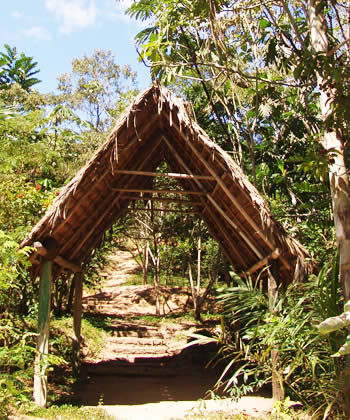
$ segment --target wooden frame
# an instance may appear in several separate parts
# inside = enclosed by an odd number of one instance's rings
[[[49,341],[50,319],[51,299],[52,277],[52,261],[48,260],[43,260],[40,278],[40,291],[38,317],[38,334],[37,349],[34,366],[34,383],[33,396],[35,403],[41,407],[45,407],[47,399],[47,378],[48,356]]]

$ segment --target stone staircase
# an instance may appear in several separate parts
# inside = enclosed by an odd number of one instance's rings
[[[141,286],[127,286],[123,284],[127,275],[135,270],[136,264],[129,253],[124,251],[119,251],[113,258],[104,275],[105,279],[100,292],[83,296],[83,311],[88,315],[98,316],[108,320],[108,338],[98,360],[85,360],[84,365],[88,374],[99,375],[156,376],[169,376],[181,374],[185,371],[193,355],[192,347],[184,350],[188,340],[187,333],[196,331],[199,325],[189,322],[170,322],[165,318],[159,317],[155,325],[147,321],[147,316],[155,315],[155,294],[154,289],[151,285]],[[161,309],[164,315],[170,311],[182,310],[188,301],[188,294],[169,289],[162,291],[163,303],[166,302]]]

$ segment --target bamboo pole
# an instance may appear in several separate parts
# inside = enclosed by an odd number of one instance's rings
[[[256,255],[261,259],[263,258],[261,253],[260,252],[249,239],[246,235],[231,219],[226,213],[216,202],[208,193],[207,196],[208,199],[215,208],[221,215],[233,228],[242,238]]]
[[[179,199],[171,198],[156,197],[152,196],[153,197],[143,196],[123,196],[123,199],[131,201],[155,201],[162,202],[177,203],[186,205],[197,206],[203,206],[203,203],[199,201],[195,201]]]
[[[278,249],[277,249],[271,253],[266,257],[262,259],[256,263],[251,267],[247,270],[239,274],[237,274],[241,277],[243,277],[252,274],[261,268],[268,265],[269,261],[269,260],[274,259],[272,260],[278,259],[280,254]]]
[[[37,350],[35,358],[34,371],[34,386],[33,395],[35,403],[41,407],[45,407],[47,399],[47,376],[46,372],[48,364],[49,331],[51,298],[52,276],[52,261],[48,260],[43,260],[40,278],[40,295],[39,302],[38,325],[38,333]]]
[[[73,336],[73,363],[72,367],[74,376],[78,377],[80,373],[80,354],[81,332],[82,304],[83,280],[83,273],[77,272],[74,277],[75,291],[74,295],[73,318],[73,325],[74,329]]]

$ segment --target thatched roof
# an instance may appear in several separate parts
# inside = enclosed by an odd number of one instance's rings
[[[287,283],[292,280],[297,260],[302,263],[308,254],[301,245],[287,234],[280,224],[274,220],[264,200],[228,154],[215,144],[190,116],[183,100],[175,97],[165,88],[154,85],[137,98],[116,126],[105,143],[92,158],[62,190],[59,196],[22,244],[31,246],[37,241],[47,243],[48,238],[54,238],[56,246],[51,255],[55,262],[65,261],[79,266],[88,260],[93,249],[99,245],[104,232],[112,226],[125,211],[131,201],[146,194],[152,197],[152,177],[160,164],[166,160],[169,169],[177,174],[178,184],[189,194],[182,193],[181,199],[187,198],[193,203],[192,207],[205,222],[237,273],[257,273],[271,258],[280,259],[281,279]],[[33,261],[40,265],[40,259],[36,260],[34,255]]]

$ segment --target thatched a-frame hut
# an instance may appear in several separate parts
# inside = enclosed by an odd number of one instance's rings
[[[75,307],[75,332],[78,348],[80,336],[81,276],[82,268],[94,249],[99,246],[104,232],[111,227],[126,210],[130,202],[141,198],[154,199],[170,191],[154,191],[152,181],[160,164],[165,161],[170,171],[167,176],[176,178],[182,189],[172,193],[179,195],[181,200],[185,200],[206,224],[228,259],[236,273],[242,275],[249,274],[254,276],[264,267],[275,262],[279,268],[279,280],[286,284],[293,280],[295,267],[302,265],[307,257],[307,253],[301,245],[287,234],[271,215],[266,203],[228,154],[212,141],[191,117],[184,102],[171,94],[167,89],[154,85],[138,97],[114,129],[106,142],[80,172],[64,187],[52,206],[21,245],[37,246],[31,257],[34,272],[41,270],[41,293],[39,311],[39,354],[47,353],[51,278],[60,275],[64,269],[77,272]],[[39,357],[36,364],[35,400],[42,406],[46,400],[46,387],[43,379],[45,375]]]
[[[264,200],[227,153],[209,139],[205,132],[191,118],[183,101],[173,96],[167,89],[155,85],[139,96],[115,128],[106,142],[62,191],[49,210],[21,245],[32,245],[38,241],[47,245],[52,237],[56,242],[53,253],[56,274],[60,273],[58,266],[69,269],[80,266],[90,257],[92,250],[98,246],[105,231],[118,220],[130,203],[143,196],[150,197],[158,192],[152,191],[152,179],[158,166],[165,161],[183,189],[181,196],[193,203],[192,207],[204,221],[238,274],[245,273],[254,274],[267,264],[268,258],[280,259],[280,278],[286,284],[292,280],[297,260],[303,261],[307,254],[301,245],[287,234],[271,215]],[[33,255],[32,260],[39,265],[41,260]]]

